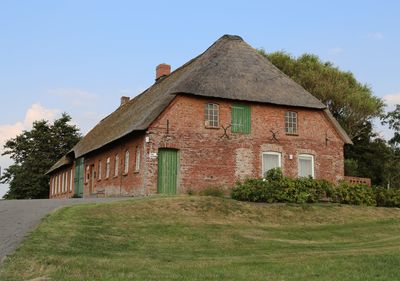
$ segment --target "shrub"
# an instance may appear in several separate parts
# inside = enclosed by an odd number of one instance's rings
[[[377,206],[384,207],[400,207],[400,189],[388,189],[380,187],[374,187],[374,190],[376,201]]]
[[[271,203],[275,202],[298,203],[308,203],[319,202],[331,195],[333,187],[328,181],[314,180],[311,178],[304,178],[294,179],[282,176],[278,169],[274,169],[271,173],[266,173],[266,179],[248,179],[243,182],[238,182],[231,191],[231,198],[243,201],[262,202],[266,202]]]
[[[199,194],[203,196],[210,196],[219,197],[223,197],[225,193],[224,192],[223,188],[218,186],[214,186],[216,187],[208,187],[202,190],[201,190]]]
[[[345,182],[340,182],[335,188],[333,192],[333,198],[334,202],[345,204],[362,205],[367,205],[371,206],[376,205],[376,201],[374,192],[372,188],[368,186],[364,185],[351,185]]]

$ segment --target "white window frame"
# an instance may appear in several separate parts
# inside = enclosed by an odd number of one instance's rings
[[[126,150],[125,154],[124,163],[124,174],[128,174],[129,170],[129,166],[130,154],[129,150]]]
[[[62,193],[61,192],[61,175],[59,174],[58,173],[57,180],[58,181],[57,186],[58,194]]]
[[[101,180],[102,178],[102,160],[99,160],[98,163],[98,180]]]
[[[66,192],[65,191],[65,174],[63,171],[62,176],[62,193]]]
[[[209,102],[205,104],[205,125],[206,127],[215,128],[219,128],[220,121],[219,114],[219,104],[210,102]],[[215,118],[216,116],[216,120],[214,120]]]
[[[271,155],[278,156],[278,159],[279,167],[277,167],[282,169],[282,153],[280,152],[271,151],[267,151],[262,153],[262,160],[261,158],[262,164],[262,169],[261,171],[262,175],[260,176],[264,177],[264,174],[268,171],[265,171],[264,162],[264,155]]]
[[[294,111],[289,111],[285,112],[285,133],[288,134],[297,135],[298,133],[298,113]],[[289,131],[289,129],[292,129],[292,131]]]
[[[303,177],[300,174],[300,158],[307,159],[311,159],[311,166],[312,164],[311,171],[312,175],[311,173],[312,178],[315,178],[315,164],[314,155],[310,154],[309,154],[303,153],[305,154],[299,154],[298,157],[298,176],[301,177]]]
[[[140,170],[140,165],[141,155],[140,146],[137,146],[136,148],[136,152],[135,167],[135,172],[139,172]]]
[[[109,156],[106,160],[106,179],[109,178],[110,174],[110,158]]]
[[[55,182],[55,178],[53,175],[51,182],[51,195],[54,195],[55,193],[55,185],[54,187]]]
[[[115,161],[114,172],[114,176],[117,177],[119,173],[119,156],[117,153],[115,156]]]

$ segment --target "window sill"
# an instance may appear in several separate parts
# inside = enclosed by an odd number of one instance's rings
[[[129,174],[127,173],[123,173],[123,176],[127,176]]]
[[[299,136],[299,134],[297,133],[284,133],[288,136]]]
[[[97,179],[97,182],[99,182],[103,179]]]
[[[114,175],[116,176],[113,176],[113,178],[118,178],[118,175]]]
[[[140,171],[138,170],[133,172],[136,174],[139,174]]]
[[[219,127],[209,126],[205,126],[205,129],[211,129],[218,130],[221,128]]]

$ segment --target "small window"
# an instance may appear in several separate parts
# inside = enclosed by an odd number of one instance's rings
[[[106,178],[109,178],[110,174],[110,157],[108,157],[106,161]]]
[[[99,160],[98,165],[98,180],[101,180],[102,178],[102,162],[103,161]]]
[[[309,154],[300,154],[298,158],[298,176],[301,177],[310,177],[314,178],[314,156]]]
[[[65,173],[62,173],[62,193],[66,192],[65,191]]]
[[[88,183],[90,178],[90,168],[88,165],[86,168],[86,176],[87,174],[86,179],[86,183]]]
[[[219,126],[219,106],[218,104],[210,103],[206,103],[205,106],[205,126],[207,127],[218,128]]]
[[[70,173],[70,179],[69,186],[70,192],[72,192],[73,186],[73,171],[71,168]]]
[[[51,181],[51,194],[54,195],[55,191],[55,187],[54,189],[55,185],[54,187],[55,180],[54,176]]]
[[[58,176],[58,193],[61,194],[62,190],[61,191],[62,185],[62,177],[60,173]]]
[[[266,173],[267,172],[272,169],[277,168],[281,168],[281,153],[277,152],[264,152],[262,156],[263,157],[262,161],[262,172],[263,172],[262,176],[264,177]]]
[[[125,153],[124,168],[124,174],[127,174],[129,170],[129,151],[126,151]]]
[[[250,106],[244,105],[239,105],[235,104],[237,105],[232,105],[232,125],[231,129],[233,133],[237,133],[250,134],[251,130],[251,111]]]
[[[114,168],[115,168],[114,172],[114,176],[118,176],[119,170],[119,157],[118,153],[115,157],[115,164]]]
[[[136,151],[136,156],[135,167],[135,171],[138,172],[140,171],[140,163],[141,157],[140,148],[141,147],[137,146]]]
[[[285,130],[286,134],[297,134],[297,113],[295,112],[286,112],[285,115]]]

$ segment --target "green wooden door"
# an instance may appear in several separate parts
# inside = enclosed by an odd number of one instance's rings
[[[77,158],[75,162],[75,168],[74,187],[74,194],[81,197],[83,196],[84,178],[84,158]]]
[[[177,182],[178,160],[178,151],[171,149],[159,149],[158,156],[158,193],[167,194],[177,194]]]

